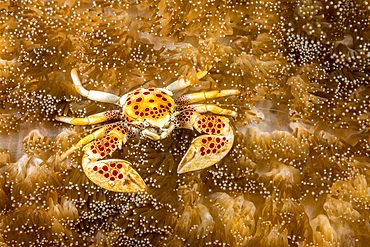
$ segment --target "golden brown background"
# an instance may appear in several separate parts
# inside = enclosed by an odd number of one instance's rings
[[[1,43],[0,48],[0,246],[368,246],[370,239],[370,190],[369,186],[370,126],[369,114],[370,104],[370,2],[358,0],[207,1],[155,0],[74,1],[0,0]],[[236,136],[234,146],[228,155],[216,165],[202,171],[183,174],[176,174],[177,165],[197,133],[186,130],[175,130],[168,139],[156,142],[138,137],[129,141],[123,149],[113,155],[130,161],[148,185],[146,193],[132,194],[114,193],[99,188],[87,179],[80,166],[81,152],[76,152],[63,162],[59,162],[59,155],[95,127],[76,127],[54,121],[55,115],[83,116],[114,108],[114,106],[86,100],[77,94],[71,82],[70,72],[73,67],[79,68],[85,88],[122,95],[138,87],[162,87],[182,76],[189,77],[209,65],[213,65],[207,76],[182,92],[195,92],[216,89],[240,88],[242,95],[211,101],[238,112],[239,116],[232,121]]]

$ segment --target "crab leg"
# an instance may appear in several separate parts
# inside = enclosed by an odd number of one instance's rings
[[[213,104],[199,104],[197,105],[181,106],[176,108],[176,111],[179,112],[183,110],[188,111],[190,110],[198,112],[198,113],[211,112],[215,114],[222,115],[226,115],[234,117],[237,117],[237,113],[235,111],[227,109],[225,109]]]
[[[115,127],[118,125],[114,124],[109,124],[97,130],[81,139],[78,143],[74,145],[61,155],[60,160],[61,161],[62,161],[69,155],[82,146],[94,140],[102,137]]]
[[[90,125],[114,119],[119,119],[120,115],[120,111],[118,110],[113,110],[109,111],[103,112],[93,115],[83,118],[78,118],[62,116],[56,116],[55,119],[59,121],[75,125]]]
[[[171,91],[174,92],[178,91],[187,87],[190,86],[191,82],[191,78],[187,79],[181,78],[172,83],[166,87],[166,89]],[[204,71],[198,71],[196,75],[198,79],[200,79],[204,77],[208,72],[210,70],[211,66],[207,66],[206,69],[208,70]]]
[[[240,94],[240,91],[231,89],[232,90],[216,90],[204,92],[200,92],[189,94],[183,95],[178,98],[174,99],[177,106],[185,105],[205,100],[229,96],[236,95]]]
[[[116,95],[99,91],[92,90],[88,90],[83,87],[77,73],[77,69],[75,68],[71,70],[71,76],[75,87],[78,93],[85,97],[86,97],[91,100],[107,103],[118,103],[120,98],[121,97],[116,96]]]
[[[82,166],[85,173],[89,179],[97,185],[105,189],[117,192],[136,192],[145,190],[145,183],[139,174],[131,167],[131,163],[124,160],[117,159],[99,160],[111,154],[118,148],[121,148],[122,143],[126,143],[130,131],[123,126],[119,126],[114,128],[106,135],[85,145],[83,149],[84,153],[82,160]]]
[[[190,147],[178,166],[178,173],[182,173],[199,170],[212,166],[219,161],[229,152],[232,147],[234,139],[234,134],[229,122],[228,118],[222,116],[202,115],[191,111],[189,111],[177,116],[178,123],[177,127],[182,128],[196,129],[199,132],[206,133],[206,135],[199,136],[193,140]]]

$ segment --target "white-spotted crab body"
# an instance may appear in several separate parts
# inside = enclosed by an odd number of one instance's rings
[[[233,144],[234,134],[227,117],[218,115],[237,116],[236,112],[210,104],[191,104],[208,99],[240,94],[239,90],[218,90],[188,94],[173,99],[173,93],[190,85],[190,81],[179,79],[165,88],[139,88],[121,97],[103,92],[83,89],[77,74],[77,70],[73,69],[71,74],[76,90],[82,95],[92,100],[109,103],[114,103],[120,106],[120,110],[107,111],[83,118],[77,118],[57,116],[56,120],[76,125],[88,125],[113,120],[117,121],[107,125],[86,136],[68,150],[61,157],[61,161],[82,145],[84,153],[82,160],[82,166],[85,173],[92,182],[105,189],[118,192],[136,192],[145,190],[145,184],[142,178],[131,166],[130,162],[119,159],[110,159],[104,160],[102,159],[124,145],[129,138],[139,134],[154,140],[164,139],[176,128],[194,129],[203,134],[194,139],[178,167],[178,174],[203,169],[213,165],[222,159],[230,150]],[[206,73],[201,71],[196,75],[201,79]],[[200,115],[205,112],[210,112],[217,115]]]

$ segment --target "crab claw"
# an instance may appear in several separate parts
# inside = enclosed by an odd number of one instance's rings
[[[193,140],[189,149],[179,164],[177,172],[182,173],[199,170],[209,167],[213,165],[222,159],[230,150],[233,144],[233,136],[202,135],[198,137]]]
[[[97,185],[105,189],[117,192],[137,192],[145,190],[145,184],[143,180],[139,174],[131,167],[131,163],[127,161],[118,159],[114,159],[104,160],[89,162],[88,158],[84,157],[82,166],[85,173],[89,179]]]
[[[190,147],[178,166],[177,173],[183,173],[203,169],[212,166],[223,158],[231,150],[234,139],[234,135],[228,119],[222,116],[204,115],[194,114],[188,114],[195,117],[193,120],[187,120],[190,124],[192,121],[192,126],[199,132],[208,133],[205,135],[201,135],[193,140]]]

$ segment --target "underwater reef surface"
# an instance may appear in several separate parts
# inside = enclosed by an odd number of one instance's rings
[[[0,0],[0,7],[0,77],[0,246],[368,246],[370,239],[370,179],[369,175],[370,153],[370,2],[365,0],[329,0],[230,1],[138,0],[82,1]],[[189,130],[175,130],[166,140],[154,141],[139,137],[132,139],[112,156],[130,161],[147,184],[147,191],[139,193],[115,193],[102,189],[88,180],[81,168],[82,150],[77,151],[61,162],[59,156],[80,139],[98,126],[76,126],[60,123],[54,119],[56,115],[76,116],[80,117],[115,108],[114,105],[94,102],[80,96],[73,87],[70,70],[78,67],[84,87],[120,95],[139,87],[162,87],[181,77],[189,78],[211,65],[211,69],[206,76],[182,92],[188,93],[218,89],[241,89],[242,95],[208,101],[238,112],[238,117],[230,118],[235,132],[235,143],[229,154],[214,166],[197,172],[177,174],[177,166],[197,133]]]

